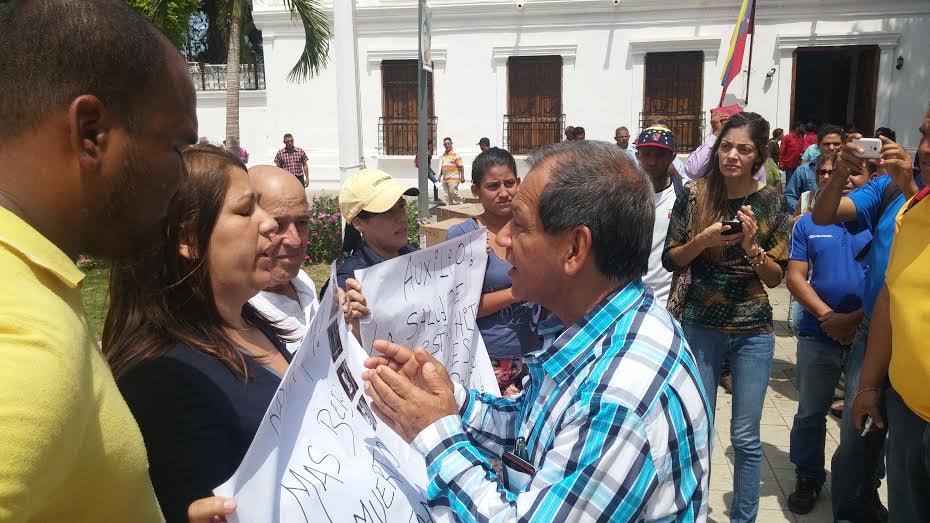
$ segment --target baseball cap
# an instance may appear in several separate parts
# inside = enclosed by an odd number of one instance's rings
[[[350,222],[363,210],[374,213],[381,213],[390,210],[402,196],[419,196],[419,190],[413,187],[402,185],[385,172],[375,169],[362,169],[352,174],[344,183],[339,194],[339,208],[346,221]]]
[[[482,137],[477,144],[478,145],[486,145],[490,146],[490,142],[489,138],[486,137]]]
[[[665,126],[653,126],[643,130],[640,134],[635,143],[638,148],[651,146],[664,148],[671,151],[676,151],[677,146],[677,142],[673,132]]]

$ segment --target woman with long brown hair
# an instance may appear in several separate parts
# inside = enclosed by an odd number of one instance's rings
[[[205,144],[184,150],[182,157],[189,175],[171,205],[159,248],[145,257],[113,265],[110,282],[111,303],[103,333],[103,348],[122,392],[141,429],[149,457],[151,478],[167,521],[186,521],[192,501],[212,496],[212,489],[227,480],[239,466],[292,357],[281,340],[282,333],[247,302],[269,283],[273,254],[279,241],[271,238],[277,227],[275,220],[257,205],[258,196],[241,161],[224,150]]]
[[[684,190],[674,206],[663,257],[663,265],[669,272],[690,268],[691,283],[687,286],[672,290],[672,296],[681,300],[681,320],[686,338],[696,358],[711,409],[715,407],[718,382],[722,360],[729,358],[733,381],[731,440],[735,453],[733,499],[729,514],[732,522],[754,522],[758,509],[762,451],[760,437],[760,420],[774,353],[774,341],[772,311],[764,285],[772,288],[781,284],[789,253],[789,213],[778,190],[752,178],[767,158],[768,122],[757,114],[744,112],[733,116],[725,123],[713,148],[705,176]]]

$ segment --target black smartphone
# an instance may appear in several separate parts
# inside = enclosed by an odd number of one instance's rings
[[[721,233],[724,235],[732,235],[738,233],[742,231],[742,222],[738,220],[729,220],[720,222],[724,225],[729,225],[730,229]]]

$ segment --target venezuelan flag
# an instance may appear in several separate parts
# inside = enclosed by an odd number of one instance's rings
[[[723,101],[729,85],[739,74],[741,70],[746,42],[748,35],[753,34],[754,26],[755,0],[743,0],[739,15],[739,18],[733,32],[726,61],[726,65],[721,78],[722,91],[719,105],[723,106]]]

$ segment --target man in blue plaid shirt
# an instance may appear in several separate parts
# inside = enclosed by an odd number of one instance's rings
[[[553,313],[540,327],[541,346],[525,357],[530,376],[522,395],[506,399],[467,390],[451,381],[442,366],[422,349],[411,351],[380,340],[374,345],[384,356],[366,361],[365,388],[378,415],[425,457],[430,482],[427,494],[434,512],[451,511],[458,521],[701,521],[706,520],[711,442],[708,406],[698,370],[678,324],[655,302],[653,292],[640,281],[647,268],[654,210],[652,184],[619,148],[603,142],[584,141],[559,143],[536,152],[530,160],[532,170],[513,201],[513,220],[499,233],[497,241],[508,250],[514,296],[541,304]],[[487,455],[503,462],[503,477],[498,476]]]

